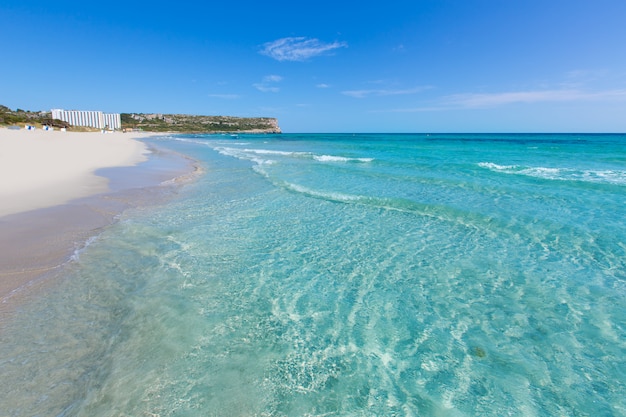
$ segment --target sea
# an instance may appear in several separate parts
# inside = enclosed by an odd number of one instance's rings
[[[86,242],[61,269],[45,293],[28,298],[4,321],[0,335],[0,416],[626,416],[626,134],[310,134],[240,135],[171,135],[147,139],[148,144],[181,153],[196,160],[205,172],[165,204],[128,209],[117,221]]]

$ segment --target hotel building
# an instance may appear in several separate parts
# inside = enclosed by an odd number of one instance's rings
[[[74,126],[83,126],[92,127],[100,129],[109,129],[113,130],[117,129],[121,129],[121,117],[119,113],[104,113],[100,111],[82,111],[72,110],[52,109],[51,114],[52,118],[64,121]]]

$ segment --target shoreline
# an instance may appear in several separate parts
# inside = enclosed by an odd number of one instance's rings
[[[106,167],[93,170],[91,175],[107,188],[88,188],[97,191],[86,196],[78,196],[62,203],[0,216],[0,303],[0,310],[5,312],[20,304],[21,299],[31,294],[36,294],[47,285],[47,280],[71,261],[74,255],[88,245],[91,239],[100,234],[101,230],[115,223],[127,209],[147,207],[164,203],[175,196],[180,186],[191,181],[203,172],[196,161],[179,153],[147,144],[133,135],[133,140],[140,143],[147,158],[133,165]],[[150,134],[141,136],[145,138],[157,135]]]
[[[65,203],[74,199],[108,191],[108,182],[106,178],[95,174],[98,169],[109,167],[133,166],[148,159],[148,147],[138,139],[150,136],[146,134],[137,134],[86,132],[35,131],[0,129],[0,218],[8,215]]]

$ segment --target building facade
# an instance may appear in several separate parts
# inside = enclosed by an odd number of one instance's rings
[[[64,121],[74,126],[81,126],[92,127],[100,129],[108,129],[112,130],[121,129],[121,115],[118,113],[104,113],[100,111],[82,111],[74,110],[52,109],[51,114],[52,118]]]

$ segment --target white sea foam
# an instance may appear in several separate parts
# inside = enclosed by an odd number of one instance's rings
[[[311,155],[306,152],[291,152],[271,150],[261,149],[243,149],[244,152],[256,154],[261,155],[274,155],[292,157],[299,157]]]
[[[480,166],[480,167],[496,171],[506,171],[510,170],[515,169],[518,167],[514,165],[499,165],[494,163],[488,162],[481,162],[477,164]]]
[[[526,167],[515,165],[501,165],[489,162],[481,162],[477,165],[495,172],[520,175],[550,180],[569,181],[578,181],[619,185],[626,185],[626,171],[618,170],[585,170],[566,168],[544,167]]]
[[[259,155],[272,155],[296,158],[313,159],[320,162],[369,162],[373,161],[373,158],[353,158],[341,156],[329,155],[319,155],[308,152],[289,151],[285,151],[262,149],[253,149],[247,148],[242,150],[244,152]]]
[[[318,161],[323,162],[346,162],[350,160],[349,158],[335,156],[325,155],[317,156],[319,155],[314,155],[313,158]]]
[[[169,140],[186,143],[201,144],[199,145],[209,146],[209,143],[206,141],[196,139],[180,137],[176,136],[162,136],[157,138],[158,139],[164,139]]]
[[[373,162],[374,158],[353,158],[331,155],[319,155],[308,152],[286,151],[263,149],[224,147],[219,147],[213,148],[222,155],[234,157],[239,159],[252,161],[258,164],[273,164],[278,161],[258,158],[261,156],[273,156],[289,158],[309,159],[324,163],[348,163],[352,162],[363,163]]]
[[[218,141],[217,144],[224,146],[229,146],[236,145],[245,146],[250,145],[250,142],[246,142],[230,141]]]
[[[276,163],[276,161],[271,159],[254,158],[250,159],[258,165],[272,165]]]
[[[244,149],[228,147],[216,147],[215,150],[221,154],[227,156],[234,157],[238,159],[251,161],[259,165],[271,165],[276,163],[277,161],[272,159],[262,158],[259,156],[299,156],[305,154],[298,152],[287,152],[258,149]]]
[[[77,247],[69,258],[69,261],[74,262],[78,261],[80,259],[80,255],[93,243],[97,241],[100,237],[100,234],[89,237],[82,245],[82,246]]]
[[[245,152],[245,150],[240,149],[236,148],[226,147],[218,147],[214,148],[217,152],[225,156],[228,156],[238,158],[236,159],[252,160],[252,156]]]
[[[216,147],[215,150],[219,153],[225,156],[233,157],[238,159],[252,162],[257,165],[270,165],[276,162],[274,160],[261,158],[257,155],[238,148],[222,147]]]
[[[364,163],[373,161],[373,158],[351,158],[339,156],[327,155],[314,155],[312,158],[320,162],[362,162]]]
[[[362,197],[356,195],[352,195],[343,193],[333,192],[327,192],[315,190],[297,184],[289,183],[285,183],[285,187],[290,190],[303,194],[310,196],[334,201],[343,202],[353,202],[362,199]]]

